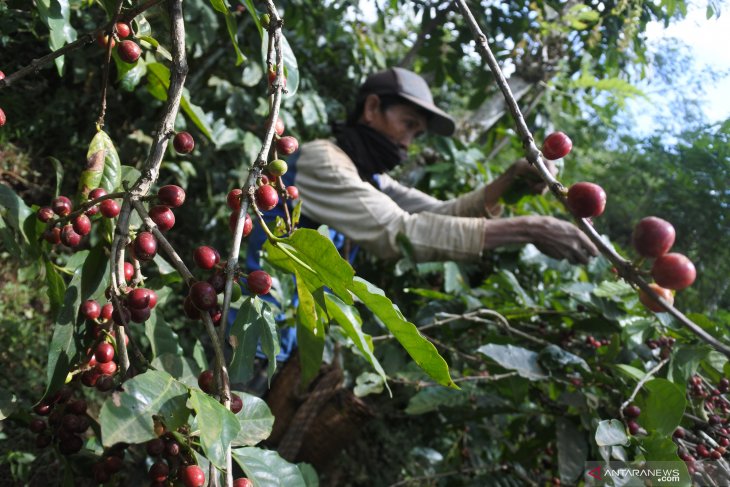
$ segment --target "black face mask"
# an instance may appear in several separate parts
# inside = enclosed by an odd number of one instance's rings
[[[350,126],[334,126],[334,133],[338,146],[354,161],[362,181],[373,182],[373,175],[387,172],[407,159],[407,151],[394,142],[386,136],[366,125],[360,123]]]

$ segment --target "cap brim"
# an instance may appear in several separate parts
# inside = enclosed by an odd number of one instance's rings
[[[429,132],[445,136],[452,136],[455,130],[455,123],[452,117],[442,110],[437,107],[433,104],[426,103],[420,99],[406,94],[398,93],[399,96],[407,100],[417,106],[422,108],[430,114],[427,127]]]

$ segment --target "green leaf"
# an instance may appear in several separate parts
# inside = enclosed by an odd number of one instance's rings
[[[310,464],[304,463],[300,463],[296,465],[298,467],[307,487],[319,487],[319,479],[316,470]]]
[[[299,300],[296,317],[297,327],[297,342],[300,353],[299,357],[301,366],[301,386],[305,386],[319,374],[325,343],[325,331],[323,317],[318,314],[314,299],[301,277],[295,271],[296,282],[300,284],[296,287]]]
[[[459,389],[451,379],[447,363],[439,354],[434,345],[421,335],[415,325],[407,321],[399,310],[385,295],[381,289],[358,277],[354,277],[352,284],[352,292],[380,319],[418,365],[433,379],[442,385]]]
[[[348,304],[353,304],[352,298],[348,290],[354,276],[354,271],[347,261],[342,258],[331,240],[312,229],[301,228],[293,232],[290,237],[282,239],[274,245],[267,240],[263,247],[266,252],[266,260],[283,270],[300,275],[312,293],[324,286],[328,287],[343,301]]]
[[[145,323],[145,336],[149,339],[152,351],[153,357],[165,354],[181,355],[183,350],[179,343],[178,336],[173,330],[156,311],[152,310],[150,317]]]
[[[237,33],[237,27],[236,22],[227,5],[227,1],[223,0],[209,0],[214,9],[224,14],[226,24],[230,39],[236,53],[236,66],[238,66],[245,61],[245,57],[242,53],[238,44]]]
[[[504,368],[510,370],[514,370],[521,376],[531,380],[542,379],[548,377],[538,362],[538,353],[523,348],[510,345],[487,344],[479,347],[477,351],[487,356]]]
[[[630,378],[636,379],[637,381],[643,379],[646,374],[645,372],[639,369],[629,365],[623,364],[617,364],[613,366],[617,369],[617,370],[621,372],[626,376]]]
[[[47,367],[47,386],[44,397],[52,395],[64,384],[73,359],[78,351],[74,335],[78,312],[82,297],[81,292],[82,275],[86,270],[93,272],[84,265],[76,268],[64,296],[63,304],[54,324],[54,329],[48,354]],[[88,250],[76,253],[81,257],[88,255]]]
[[[61,187],[63,178],[64,170],[62,163],[57,159],[53,157],[48,158],[53,168],[56,176],[55,181],[56,183],[55,188],[54,195],[60,195]]]
[[[470,396],[463,391],[439,387],[428,387],[421,390],[411,397],[405,412],[411,415],[415,415],[427,413],[436,410],[442,406],[460,406],[466,404]]]
[[[74,42],[77,37],[77,33],[71,24],[70,19],[70,13],[69,0],[38,0],[36,4],[41,21],[48,27],[50,32],[49,41],[49,46],[52,51],[56,51],[68,43]],[[59,75],[62,75],[64,64],[64,56],[59,56],[55,61]]]
[[[170,70],[164,65],[160,63],[151,63],[147,65],[148,91],[156,98],[163,101],[167,101],[167,94],[170,84]],[[204,113],[200,107],[191,103],[185,89],[181,101],[180,106],[196,127],[208,138],[212,140],[212,130],[205,119]]]
[[[596,430],[595,437],[596,444],[599,446],[627,445],[629,443],[629,439],[626,433],[626,428],[621,421],[612,419],[610,420],[601,420]]]
[[[60,308],[63,303],[66,290],[66,285],[64,279],[59,275],[51,261],[46,258],[45,263],[46,276],[48,291],[48,295],[51,308],[51,316],[56,316]]]
[[[10,226],[21,233],[26,241],[29,241],[22,224],[33,212],[15,192],[9,187],[0,183],[0,211]]]
[[[152,360],[151,365],[156,369],[163,370],[179,381],[188,386],[193,388],[198,387],[197,380],[199,374],[201,370],[197,363],[188,357],[184,357],[179,354],[169,353],[164,353],[157,356]]]
[[[671,436],[665,436],[661,434],[652,434],[642,440],[642,446],[645,450],[645,458],[649,461],[669,461],[676,462],[677,466],[673,465],[674,469],[678,467],[680,463],[682,464],[685,462],[680,462],[677,453],[677,446],[672,439]]]
[[[244,471],[246,475],[253,483],[255,487],[306,487],[306,484],[298,467],[281,458],[277,452],[253,447],[232,449],[233,458]]]
[[[121,164],[118,154],[110,137],[103,131],[99,131],[93,138],[89,146],[87,153],[87,161],[85,169],[83,170],[79,179],[78,191],[81,200],[85,201],[90,191],[98,187],[101,187],[110,193],[119,188],[121,181]]]
[[[243,408],[236,415],[238,421],[240,425],[240,430],[236,437],[232,442],[232,446],[254,446],[270,436],[273,426],[274,418],[266,402],[255,396],[241,392],[236,391],[236,394],[240,396],[243,402]]]
[[[260,298],[254,296],[245,300],[238,312],[230,333],[230,342],[233,348],[233,355],[229,369],[230,378],[232,382],[246,382],[253,376],[253,366],[257,345],[261,339],[261,348],[268,358],[268,378],[272,377],[276,367],[276,356],[279,352],[279,344],[276,326],[271,309],[268,304],[263,302]]]
[[[222,470],[226,469],[226,453],[232,441],[238,434],[241,428],[235,415],[211,396],[197,389],[190,389],[189,406],[196,411],[196,417],[200,434],[201,445],[206,457],[217,467]]]
[[[121,89],[128,92],[134,91],[134,90],[139,84],[147,72],[146,64],[143,57],[141,57],[134,63],[128,63],[120,59],[116,51],[113,51],[113,60],[114,60],[117,72],[117,81]]]
[[[119,442],[134,443],[141,443],[157,437],[154,431],[153,416],[162,416],[167,430],[174,430],[186,423],[190,413],[186,407],[188,388],[163,371],[149,370],[123,383],[125,392],[117,393],[107,399],[102,406],[99,418],[104,446],[109,447]]]
[[[18,402],[16,397],[8,391],[4,390],[0,390],[0,421],[6,419],[18,409]]]
[[[361,328],[362,322],[356,308],[352,306],[347,305],[334,295],[325,292],[324,296],[328,314],[335,320],[353,342],[362,355],[376,371],[388,389],[390,395],[393,396],[387,383],[387,376],[383,368],[377,358],[373,353],[374,349],[372,338],[363,332]]]
[[[263,40],[264,31],[260,21],[258,12],[256,10],[252,0],[243,0],[247,10],[255,24],[261,38]]]
[[[357,397],[364,397],[371,394],[379,394],[383,391],[385,383],[385,379],[379,375],[371,372],[363,372],[356,378],[355,385],[353,392]]]
[[[561,482],[562,481],[569,485],[573,485],[578,478],[584,471],[585,462],[588,460],[588,443],[582,430],[570,419],[563,417],[558,417],[556,421],[556,432],[558,451],[558,464]]]
[[[642,410],[641,419],[641,424],[650,434],[655,433],[670,438],[681,420],[686,408],[686,400],[684,388],[665,379],[658,378],[649,381],[644,384],[641,396],[637,402]]]
[[[569,371],[575,367],[579,367],[585,371],[590,373],[590,368],[584,359],[565,350],[554,344],[550,344],[540,351],[538,357],[538,363],[545,369],[550,372],[559,371]]]
[[[83,271],[81,281],[81,295],[83,301],[90,298],[101,299],[108,284],[110,277],[109,267],[110,261],[106,253],[106,249],[104,245],[97,245],[90,250],[88,254],[84,256],[83,263]]]
[[[598,297],[605,297],[609,298],[626,296],[635,293],[634,289],[625,281],[603,281],[598,286],[593,289],[593,294]]]

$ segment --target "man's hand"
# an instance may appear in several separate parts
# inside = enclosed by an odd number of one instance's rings
[[[513,185],[522,183],[526,185],[529,190],[532,194],[543,194],[547,191],[548,187],[546,183],[541,178],[538,170],[524,158],[516,161],[508,168],[507,172],[511,177]],[[558,171],[553,161],[545,160],[546,167],[554,177]]]
[[[503,245],[533,243],[540,251],[549,256],[558,259],[567,259],[572,263],[586,264],[590,258],[598,255],[598,250],[595,246],[581,230],[570,222],[547,216],[526,216],[493,220],[488,220],[484,243],[484,250],[490,250]]]

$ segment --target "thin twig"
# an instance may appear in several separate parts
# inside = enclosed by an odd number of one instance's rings
[[[97,36],[113,28],[114,22],[109,22],[104,26],[82,35],[78,37],[76,41],[65,45],[61,48],[38,59],[34,59],[29,65],[24,67],[0,80],[0,90],[4,88],[8,87],[16,81],[32,73],[37,73],[44,66],[52,62],[57,58],[82,47],[87,44],[93,42]],[[144,4],[140,5],[121,14],[117,21],[128,22],[141,13],[154,6],[162,2],[164,0],[150,0]]]
[[[508,108],[515,122],[517,131],[521,138],[527,159],[537,170],[552,192],[567,208],[567,190],[548,170],[542,158],[542,154],[538,148],[504,76],[490,48],[486,37],[482,32],[474,17],[468,7],[465,0],[455,0],[459,7],[471,30],[476,42],[477,50],[488,65],[494,76],[496,81],[504,96]],[[693,333],[708,344],[730,358],[730,348],[710,334],[656,294],[646,281],[642,278],[637,270],[630,261],[620,256],[612,246],[605,242],[589,222],[583,218],[575,218],[576,224],[608,259],[613,263],[621,277],[637,286]]]
[[[639,391],[647,381],[653,377],[665,364],[669,362],[668,358],[661,360],[657,365],[647,372],[645,376],[638,382],[634,389],[632,393],[627,400],[622,403],[619,409],[619,413],[622,420],[624,419],[624,410],[628,405],[632,403]]]
[[[275,6],[271,0],[267,0],[267,9],[271,19],[269,28],[270,46],[267,56],[270,60],[272,45],[275,52],[277,77],[272,86],[273,90],[270,114],[266,121],[266,129],[262,146],[243,186],[243,193],[230,253],[227,261],[225,273],[226,275],[222,316],[227,317],[230,309],[232,288],[234,284],[234,272],[238,266],[238,262],[245,218],[248,213],[250,199],[252,199],[255,183],[267,161],[267,157],[271,147],[275,132],[275,124],[278,117],[282,97],[284,68],[281,41],[281,34],[282,20],[277,11]],[[221,326],[219,333],[221,341],[225,340],[226,327]]]

